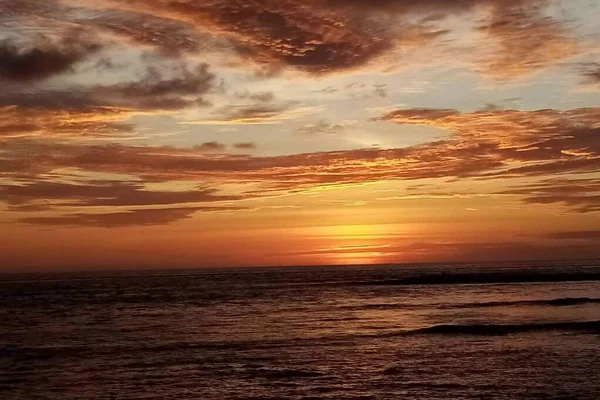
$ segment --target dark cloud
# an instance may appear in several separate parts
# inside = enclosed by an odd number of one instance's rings
[[[583,213],[596,212],[600,211],[600,179],[566,179],[556,178],[530,184],[526,184],[500,192],[503,194],[519,195],[525,203],[539,205],[547,205],[556,204],[564,206],[568,209]]]
[[[205,142],[201,144],[197,145],[194,146],[193,149],[198,151],[205,152],[221,152],[225,151],[226,147],[224,144],[214,141],[210,141],[212,142]]]
[[[309,0],[218,0],[165,2],[160,0],[147,0],[90,2],[83,5],[75,2],[35,1],[20,2],[12,0],[0,4],[0,13],[9,13],[13,19],[22,20],[33,17],[56,24],[73,25],[110,32],[135,45],[156,47],[164,57],[178,57],[182,54],[214,51],[238,56],[237,65],[272,74],[290,68],[316,75],[384,65],[407,49],[430,44],[450,33],[445,17],[468,14],[477,24],[477,29],[486,36],[485,43],[477,47],[479,53],[476,69],[496,78],[515,78],[557,63],[577,52],[576,45],[564,26],[547,15],[544,7],[550,4],[550,0],[413,0],[381,1],[337,0],[333,1]]]
[[[375,97],[386,98],[388,94],[387,89],[387,85],[383,84],[381,85],[375,85],[374,88],[373,94]]]
[[[347,126],[342,123],[332,123],[327,120],[321,120],[314,124],[306,125],[298,129],[297,133],[308,135],[333,134],[339,133],[345,130]]]
[[[88,38],[79,31],[75,31],[58,41],[45,36],[38,36],[33,39],[33,43],[25,43],[16,39],[7,39],[0,41],[0,81],[4,80],[22,83],[43,80],[58,75],[74,71],[74,65],[86,59],[91,55],[99,52],[102,46]]]
[[[311,112],[311,108],[301,106],[295,102],[281,104],[266,104],[236,105],[230,105],[219,108],[213,112],[216,118],[192,121],[185,122],[189,124],[223,125],[254,124],[275,124],[301,116]]]
[[[59,212],[75,207],[79,208],[96,209],[100,207],[145,207],[126,211],[104,212],[86,212],[70,213],[58,216],[19,217],[18,222],[35,225],[49,225],[103,227],[145,226],[166,224],[191,217],[195,212],[217,212],[242,210],[247,208],[226,205],[222,203],[241,199],[241,196],[221,195],[213,188],[200,188],[193,190],[178,191],[150,190],[140,183],[117,181],[82,181],[74,183],[66,183],[46,181],[32,181],[34,182],[0,185],[0,202],[7,203],[9,211],[22,213]],[[210,203],[210,205],[156,209],[148,207],[163,206],[174,206],[192,203]]]
[[[257,148],[257,145],[253,142],[240,142],[238,143],[234,143],[233,146],[235,149],[248,150],[253,150]]]
[[[600,63],[591,63],[582,65],[582,74],[584,78],[584,84],[594,87],[596,86],[600,87]]]
[[[54,207],[74,206],[81,207],[118,206],[142,206],[171,205],[185,203],[192,203],[239,200],[241,196],[219,195],[216,189],[208,188],[200,188],[195,190],[179,191],[162,191],[146,189],[143,184],[130,182],[110,181],[88,181],[73,183],[67,183],[43,181],[32,182],[0,186],[0,201],[4,202],[16,211],[28,206],[41,203],[50,204]]]
[[[194,50],[201,40],[193,39],[192,31],[201,34],[209,32],[224,40],[215,46],[235,52],[240,56],[272,71],[277,71],[286,66],[317,75],[376,65],[393,51],[431,43],[450,32],[444,25],[446,16],[474,14],[473,19],[479,21],[477,29],[488,37],[486,45],[478,47],[484,53],[478,63],[478,69],[497,78],[514,78],[554,64],[575,53],[575,44],[563,26],[544,13],[544,7],[551,3],[547,0],[427,0],[423,1],[407,0],[365,2],[357,0],[306,1],[292,0],[220,0],[164,2],[157,0],[138,0],[126,3],[114,1],[108,3],[121,10],[128,18],[111,16],[100,25],[140,42],[166,48],[165,42],[173,49]],[[140,32],[135,23],[122,23],[128,20],[132,21],[136,13],[144,18],[156,18],[151,22],[143,24],[145,32]],[[176,42],[170,41],[171,35],[180,39]],[[104,6],[101,11],[109,14]]]
[[[326,86],[328,87],[318,90],[313,90],[312,93],[316,93],[329,94],[336,93],[340,90],[339,89],[331,86]]]
[[[238,210],[240,208],[214,207],[186,207],[182,208],[152,209],[134,210],[123,212],[96,214],[79,213],[57,216],[26,217],[18,219],[18,222],[26,224],[35,225],[65,226],[70,227],[95,227],[104,228],[127,227],[137,227],[161,225],[169,224],[178,221],[191,218],[194,213],[201,212],[212,212]]]
[[[402,27],[410,24],[398,19],[398,13],[390,14],[391,9],[370,8],[367,13],[359,13],[351,8],[316,1],[300,2],[294,0],[274,1],[252,0],[248,1],[210,0],[201,2],[187,1],[167,3],[150,0],[141,0],[125,6],[114,2],[115,6],[132,10],[136,9],[157,17],[178,21],[192,26],[199,32],[208,31],[216,33],[229,41],[233,49],[242,57],[275,70],[278,65],[286,65],[309,73],[320,74],[364,66],[395,47],[401,36]],[[435,38],[422,36],[422,42],[430,41]],[[384,21],[397,23],[385,25]]]
[[[200,97],[214,88],[216,76],[211,72],[207,64],[201,63],[191,70],[181,62],[162,66],[150,66],[140,78],[132,81],[109,85],[73,86],[62,89],[17,90],[10,92],[0,93],[0,107],[7,107],[14,106],[23,110],[31,109],[36,110],[51,110],[59,112],[89,112],[100,113],[104,110],[116,111],[120,106],[129,110],[170,110],[192,105],[202,105],[207,103]]]
[[[268,103],[273,101],[275,97],[272,92],[262,92],[254,93],[246,91],[244,92],[237,92],[235,96],[241,99],[246,99],[256,103]]]
[[[177,62],[177,64],[163,67],[149,67],[139,80],[111,85],[97,86],[75,86],[62,89],[45,89],[8,91],[0,94],[0,137],[73,137],[118,136],[133,134],[133,125],[124,122],[137,113],[158,113],[177,110],[193,106],[208,106],[204,96],[214,88],[215,76],[206,64],[200,64],[192,70]]]
[[[76,112],[87,113],[102,112],[102,108],[106,108],[107,103],[95,99],[91,91],[83,87],[72,87],[67,89],[52,89],[38,88],[31,90],[18,89],[10,91],[0,92],[0,108],[11,108],[19,111],[28,112],[45,112],[49,111],[58,112],[62,111],[69,112]]]
[[[363,64],[393,47],[393,34],[380,26],[338,15],[335,11],[316,6],[312,1],[304,7],[293,1],[258,1],[254,0],[242,2],[232,1],[212,0],[200,3],[188,1],[165,7],[163,11],[189,20],[197,26],[215,30],[221,32],[237,43],[237,48],[243,56],[262,64],[278,62],[315,74],[325,73],[335,70],[355,68]],[[157,5],[152,1],[142,2],[153,8]]]
[[[387,84],[375,84],[373,85],[362,82],[353,82],[340,87],[339,89],[331,86],[315,92],[320,93],[330,94],[338,92],[343,92],[345,96],[355,99],[363,100],[370,99],[382,99],[388,96]]]
[[[184,108],[194,105],[198,106],[207,105],[206,101],[199,96],[203,95],[213,88],[215,84],[215,75],[210,72],[208,64],[199,64],[191,71],[182,63],[166,70],[155,67],[148,67],[144,76],[136,81],[92,88],[91,94],[105,100],[107,103],[131,108],[157,110],[168,110]]]

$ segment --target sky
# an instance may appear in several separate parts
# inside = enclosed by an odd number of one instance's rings
[[[87,0],[0,0],[0,271],[157,268],[582,259],[600,259],[600,0]]]

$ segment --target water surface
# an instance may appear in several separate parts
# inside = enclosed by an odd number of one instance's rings
[[[322,267],[38,275],[6,275],[0,277],[0,397],[10,399],[438,399],[599,399],[600,383],[600,266],[588,263],[548,263],[534,264]]]

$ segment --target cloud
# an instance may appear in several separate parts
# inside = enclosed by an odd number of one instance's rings
[[[600,231],[568,231],[566,232],[557,232],[551,233],[546,236],[551,239],[555,239],[578,240],[600,240]]]
[[[308,135],[331,134],[335,134],[343,131],[346,129],[346,125],[342,123],[332,123],[327,120],[321,120],[314,124],[309,124],[299,128],[296,132],[301,134]]]
[[[233,147],[236,149],[249,150],[253,150],[257,148],[257,145],[253,142],[240,142],[238,143],[234,143]]]
[[[586,73],[585,75],[589,80],[590,82],[597,83],[597,84],[600,83],[600,64],[597,64],[595,70],[592,70]]]
[[[226,151],[227,147],[225,144],[214,141],[206,142],[201,144],[193,146],[193,150],[196,150],[202,152],[218,152],[222,153]],[[256,144],[252,142],[238,142],[240,143],[235,143],[231,146],[233,149],[244,150],[253,150],[257,148]]]
[[[184,1],[176,3],[166,3],[149,0],[139,1],[134,5],[145,12],[185,22],[202,31],[212,31],[229,39],[241,56],[263,65],[277,63],[286,65],[315,74],[327,73],[334,70],[349,69],[359,66],[379,55],[394,44],[393,34],[387,29],[368,22],[362,18],[354,20],[357,16],[343,15],[337,10],[321,6],[311,1],[304,5],[294,1],[247,1],[242,7],[240,3],[222,0],[211,0],[200,2]]]
[[[236,97],[241,99],[250,100],[256,103],[269,103],[273,101],[275,97],[272,92],[264,92],[252,93],[248,91],[243,92],[236,92]]]
[[[72,183],[68,183],[45,181],[34,181],[25,183],[0,185],[0,201],[4,202],[10,206],[12,210],[17,211],[21,208],[41,203],[54,208],[61,207],[100,207],[145,206],[170,205],[188,203],[213,202],[239,200],[241,196],[223,195],[218,194],[216,189],[206,188],[184,191],[165,191],[149,190],[141,183],[114,181],[87,181]]]
[[[203,105],[206,101],[195,96],[204,94],[213,88],[215,81],[215,75],[210,72],[208,64],[198,64],[191,72],[183,63],[169,70],[171,76],[165,77],[164,72],[156,67],[148,67],[145,74],[140,80],[106,86],[99,86],[91,90],[93,94],[107,100],[111,103],[119,106],[143,109],[155,109],[164,110],[185,108],[191,105]],[[193,96],[190,100],[185,96]]]
[[[387,86],[386,84],[382,84],[380,85],[375,85],[373,94],[375,97],[386,98],[388,94],[387,90]]]
[[[544,11],[550,2],[546,0],[461,0],[457,1],[437,0],[414,1],[406,0],[368,2],[353,0],[306,1],[294,0],[271,1],[251,0],[243,2],[220,0],[166,2],[158,0],[140,0],[127,2],[111,0],[87,4],[100,16],[90,20],[96,27],[109,30],[138,43],[156,46],[167,53],[194,52],[208,48],[234,54],[243,59],[239,64],[248,67],[248,62],[271,71],[278,71],[286,67],[316,75],[328,74],[382,65],[408,48],[431,44],[453,33],[446,17],[455,16],[467,17],[478,22],[474,28],[485,36],[475,49],[484,53],[479,59],[477,69],[496,78],[515,78],[554,64],[574,54],[577,45],[562,25]],[[74,5],[80,6],[80,2],[70,1]]]
[[[195,145],[192,149],[204,152],[222,152],[224,151],[226,147],[224,144],[213,141],[209,142],[205,142],[199,145]]]
[[[571,179],[553,178],[534,183],[521,185],[501,192],[503,194],[519,195],[525,203],[539,205],[559,204],[571,210],[583,213],[596,212],[600,211],[600,180],[596,179]]]
[[[206,212],[212,212],[238,210],[240,208],[214,207],[186,207],[182,208],[146,209],[121,212],[97,214],[80,213],[57,216],[28,217],[20,218],[16,221],[25,224],[76,227],[92,227],[105,228],[128,227],[137,227],[163,225],[191,218],[194,213],[203,211]]]
[[[114,145],[106,146],[79,146],[30,142],[25,146],[7,144],[0,154],[0,174],[7,176],[36,176],[56,170],[68,168],[84,171],[128,175],[147,181],[162,182],[176,180],[250,183],[255,186],[257,194],[271,191],[294,192],[320,186],[344,185],[385,180],[413,180],[435,178],[453,179],[458,178],[482,179],[524,177],[538,178],[553,174],[596,172],[600,166],[600,108],[584,108],[565,111],[547,110],[529,111],[497,110],[463,113],[453,110],[437,110],[419,109],[399,110],[383,115],[382,120],[400,124],[432,126],[446,131],[447,135],[439,140],[415,146],[393,149],[366,148],[354,150],[321,152],[264,157],[234,154],[212,154],[200,149]],[[568,204],[576,211],[590,210],[589,205],[578,206],[577,200],[571,199]],[[544,197],[544,187],[537,188]],[[588,202],[598,201],[589,197]]]
[[[183,122],[184,124],[201,125],[219,125],[262,124],[279,124],[285,121],[296,119],[312,113],[316,110],[314,107],[298,106],[295,102],[291,104],[275,105],[264,105],[260,104],[252,105],[231,105],[220,108],[213,113],[220,117],[216,119],[207,119],[188,121]]]
[[[209,66],[201,63],[191,70],[183,64],[177,63],[166,67],[148,67],[145,73],[139,80],[109,85],[83,86],[74,86],[59,90],[53,89],[16,90],[0,93],[0,138],[43,137],[62,137],[119,136],[133,134],[133,126],[124,122],[135,114],[165,113],[193,106],[205,106],[209,103],[202,97],[214,88],[215,75],[209,71]]]
[[[134,113],[130,111],[106,107],[95,107],[90,105],[88,109],[58,109],[54,110],[18,107],[14,106],[0,107],[0,140],[37,137],[49,138],[86,137],[99,137],[103,136],[114,137],[130,136],[133,132],[133,126],[124,122]],[[0,102],[2,101],[0,94]]]
[[[74,31],[57,41],[42,35],[34,38],[34,43],[27,44],[11,38],[0,41],[0,81],[4,80],[20,83],[26,83],[43,80],[58,75],[74,72],[74,65],[83,61],[100,50],[103,46],[86,37],[79,31]]]
[[[529,8],[517,7],[495,13],[482,25],[478,29],[490,39],[487,46],[478,60],[476,69],[496,79],[501,80],[519,78],[544,68],[555,65],[578,53],[577,43],[575,39],[564,31],[562,24],[541,13],[536,2],[529,2],[533,5]]]
[[[594,88],[600,88],[600,63],[591,63],[587,64],[584,64],[582,68],[582,74],[584,78],[583,85],[587,87]]]
[[[219,212],[245,210],[249,208],[228,205],[231,201],[243,199],[241,195],[221,195],[216,189],[203,187],[192,190],[179,191],[151,190],[144,183],[121,181],[81,181],[70,183],[40,180],[23,183],[0,185],[0,201],[8,205],[7,211],[22,213],[52,212],[52,216],[20,217],[17,222],[35,225],[49,225],[107,227],[145,226],[166,224],[189,218],[196,212]],[[184,204],[195,204],[197,203],[209,203],[209,205],[180,207]],[[86,212],[72,212],[73,208],[85,209]],[[180,206],[157,209],[156,206]],[[123,212],[122,207],[136,207]],[[110,212],[100,212],[107,208],[115,210]],[[56,217],[56,213],[66,212],[69,212]]]
[[[475,157],[478,161],[479,171],[473,171],[467,175],[498,176],[530,176],[577,171],[583,172],[596,170],[600,159],[600,108],[584,108],[566,111],[549,110],[527,111],[505,110],[486,110],[469,113],[461,113],[454,110],[424,109],[414,109],[393,111],[382,117],[382,120],[408,125],[417,125],[437,127],[451,133],[450,138],[428,145],[430,151],[435,149],[440,157],[453,155],[465,159]],[[495,164],[495,168],[490,168],[490,163]]]
[[[102,31],[106,31],[125,39],[131,44],[158,48],[160,54],[167,57],[178,57],[184,54],[192,54],[210,50],[218,44],[214,37],[207,33],[198,32],[188,25],[180,21],[156,16],[146,13],[139,13],[132,11],[110,9],[99,12],[95,12],[92,16],[86,15],[82,17],[69,19],[71,23],[79,23],[85,26],[91,26]]]
[[[475,47],[476,70],[498,79],[514,79],[561,62],[579,51],[576,40],[568,33],[566,25],[554,19],[545,9],[552,3],[548,0],[457,0],[405,0],[368,2],[352,0],[281,0],[249,0],[245,2],[220,0],[166,2],[161,0],[138,0],[126,2],[111,0],[88,2],[84,5],[75,0],[18,2],[5,0],[0,6],[0,13],[8,14],[10,23],[35,18],[49,25],[76,26],[86,29],[110,33],[131,46],[155,47],[163,57],[179,58],[182,54],[217,53],[228,55],[227,64],[272,74],[291,69],[316,76],[368,68],[380,68],[405,63],[407,50],[421,48],[427,45],[439,45],[459,55],[451,40],[457,26],[449,21],[456,16],[474,21],[472,28],[483,36]],[[384,91],[378,90],[374,95],[381,96]]]

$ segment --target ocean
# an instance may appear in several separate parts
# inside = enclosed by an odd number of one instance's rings
[[[205,400],[254,399],[362,399],[600,399],[600,263],[550,263],[422,265],[220,269],[183,271],[113,272],[0,275],[0,399],[198,399]]]

